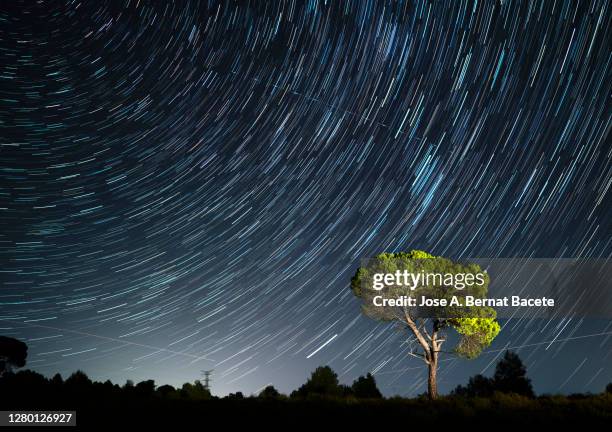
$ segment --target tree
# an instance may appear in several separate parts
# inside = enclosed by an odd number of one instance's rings
[[[184,383],[181,389],[181,396],[185,398],[195,400],[199,400],[210,399],[211,395],[210,391],[197,379],[193,384],[189,383]]]
[[[92,382],[86,374],[82,370],[77,370],[68,377],[65,381],[64,386],[68,391],[69,393],[81,395],[89,392],[92,388]]]
[[[309,395],[332,396],[340,396],[343,392],[338,380],[336,373],[328,366],[320,366],[313,372],[307,382],[298,389],[292,393],[292,396],[305,397]]]
[[[428,395],[434,400],[437,396],[437,370],[442,346],[446,339],[446,332],[452,328],[460,335],[460,341],[451,353],[467,358],[475,358],[488,346],[501,330],[496,320],[495,310],[485,306],[467,306],[464,301],[459,305],[452,305],[451,300],[455,297],[464,299],[468,295],[477,298],[486,298],[490,276],[475,264],[461,264],[442,257],[436,257],[424,251],[413,250],[409,252],[384,253],[375,257],[358,269],[351,281],[351,288],[355,296],[363,300],[362,311],[368,317],[379,320],[396,322],[411,334],[409,355],[419,358],[425,362],[428,367]],[[379,276],[390,274],[404,276],[408,274],[415,276],[420,274],[422,278],[417,283],[409,284],[405,278],[400,284],[396,279],[391,283],[380,286],[381,279],[374,280]],[[446,304],[441,303],[424,307],[420,306],[422,299],[432,299],[445,300]],[[390,301],[382,304],[382,300],[403,299],[410,296],[417,305]],[[471,285],[467,285],[468,280],[472,281]]]
[[[258,394],[259,398],[266,399],[277,399],[281,396],[277,389],[273,386],[272,385],[268,385]]]
[[[339,384],[339,396],[342,397],[348,398],[349,397],[355,397],[352,386],[341,384]]]
[[[27,351],[28,351],[27,346],[24,342],[18,340],[10,337],[0,336],[0,377],[6,372],[11,372],[13,368],[20,368],[26,365]]]
[[[244,400],[245,398],[243,393],[239,391],[235,393],[229,393],[225,398],[229,400]]]
[[[459,396],[478,397],[488,397],[492,395],[494,391],[494,384],[492,379],[484,376],[480,374],[477,374],[469,379],[468,383],[466,387],[460,385],[455,388],[452,393]]]
[[[137,394],[142,397],[152,397],[155,391],[155,381],[153,380],[144,380],[146,381],[142,381],[135,385],[134,389]]]
[[[608,383],[605,389],[605,393],[607,393],[612,394],[612,382],[610,383]]]
[[[62,377],[61,374],[57,373],[51,378],[50,383],[50,384],[56,388],[61,388],[64,382]]]
[[[374,378],[369,372],[365,377],[361,376],[353,382],[352,387],[352,392],[355,397],[360,398],[382,398],[382,395],[377,386]]]
[[[163,398],[167,398],[169,397],[176,392],[176,390],[173,386],[166,384],[157,388],[157,393]]]
[[[534,392],[531,384],[531,380],[527,377],[526,368],[518,355],[511,351],[506,351],[502,359],[497,363],[495,372],[493,378],[493,386],[495,390],[505,393],[514,393],[529,397],[534,397]]]
[[[494,375],[491,379],[479,374],[470,378],[466,387],[460,385],[453,390],[453,394],[462,396],[477,397],[490,397],[494,392],[507,393],[513,393],[529,397],[534,397],[534,393],[530,380],[526,374],[526,369],[519,356],[515,353],[511,351],[506,351],[504,355],[497,363]]]

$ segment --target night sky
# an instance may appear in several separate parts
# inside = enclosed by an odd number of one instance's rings
[[[213,369],[213,393],[254,392],[271,383],[285,393],[297,387],[317,365],[330,364],[344,383],[372,370],[385,394],[415,395],[426,390],[424,364],[407,356],[406,334],[362,316],[348,284],[361,259],[385,251],[420,249],[450,257],[610,257],[612,250],[612,173],[611,116],[612,4],[606,1],[584,2],[554,1],[344,2],[149,2],[4,1],[0,5],[0,334],[24,339],[29,346],[28,366],[47,375],[81,369],[97,380],[153,379],[174,385],[200,378],[200,370]],[[506,346],[518,349],[538,392],[600,391],[612,378],[612,321],[569,318],[558,320],[503,320],[501,335],[477,361],[442,359],[439,388],[444,393],[476,373],[488,373]]]

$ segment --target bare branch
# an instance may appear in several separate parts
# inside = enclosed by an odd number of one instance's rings
[[[407,309],[404,306],[404,315],[406,323],[415,336],[417,340],[421,345],[424,351],[426,358],[428,358],[430,354],[430,350],[431,348],[429,344],[423,335],[419,330],[417,326],[411,317]]]
[[[440,353],[441,353],[453,355],[457,357],[459,357],[456,352],[451,351],[437,350],[433,352]]]
[[[408,352],[407,354],[414,357],[422,360],[426,362],[425,363],[429,364],[428,360],[427,360],[423,354],[416,353],[412,352]]]
[[[419,319],[420,325],[419,323],[419,328],[431,342],[432,338],[428,332],[426,327],[427,321],[428,320],[423,319]]]

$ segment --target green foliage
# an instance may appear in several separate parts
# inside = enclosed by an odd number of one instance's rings
[[[351,289],[354,295],[363,300],[362,311],[368,317],[384,321],[404,321],[406,311],[413,318],[420,316],[427,316],[435,319],[437,329],[453,328],[461,337],[455,349],[456,354],[469,358],[475,358],[493,341],[500,331],[500,327],[496,320],[496,313],[493,308],[484,306],[460,307],[450,305],[425,308],[416,307],[374,306],[373,297],[382,295],[386,298],[397,298],[403,296],[411,296],[419,299],[424,297],[451,300],[452,296],[463,297],[468,295],[478,298],[486,298],[490,278],[477,264],[462,264],[418,250],[412,250],[408,252],[388,253],[379,254],[357,270],[351,281]],[[374,290],[373,278],[376,273],[393,274],[398,270],[413,273],[460,275],[483,275],[485,283],[472,285],[459,290],[453,286],[437,283],[424,284],[413,290],[402,284],[386,286],[381,290]]]
[[[499,323],[493,318],[456,318],[449,321],[454,329],[462,336],[459,343],[455,348],[455,352],[460,355],[471,359],[476,357],[481,353],[483,349],[490,345],[499,332],[500,328]]]
[[[393,273],[397,270],[407,270],[417,272],[419,269],[417,264],[427,263],[423,260],[437,257],[426,252],[418,250],[413,250],[409,252],[387,253],[381,253],[368,262],[368,265],[359,268],[351,280],[351,288],[355,296],[362,298],[367,292],[372,290],[372,277],[374,273]]]

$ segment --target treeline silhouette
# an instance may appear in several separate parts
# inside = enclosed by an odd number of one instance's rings
[[[100,382],[92,381],[83,371],[76,371],[64,380],[58,373],[50,379],[31,370],[12,371],[18,365],[23,365],[24,347],[18,344],[11,345],[20,352],[10,357],[0,341],[0,410],[77,410],[77,424],[95,426],[129,423],[133,425],[169,423],[200,422],[202,418],[217,419],[231,424],[244,423],[252,426],[271,422],[283,424],[308,423],[337,420],[353,423],[399,421],[418,423],[430,423],[455,425],[466,422],[493,425],[501,420],[504,426],[515,424],[546,425],[553,423],[579,423],[584,421],[605,424],[612,420],[612,383],[601,394],[549,395],[535,396],[525,367],[518,355],[508,350],[498,363],[492,378],[479,375],[470,378],[466,386],[459,386],[448,395],[433,401],[423,395],[413,398],[394,397],[384,398],[377,387],[375,379],[371,374],[359,377],[350,385],[341,385],[335,372],[328,366],[318,367],[304,384],[288,395],[281,394],[274,386],[265,387],[259,394],[246,396],[240,392],[230,394],[222,398],[212,395],[200,381],[184,384],[178,388],[168,385],[157,386],[153,380],[146,380],[135,384],[129,380],[121,386],[110,381]]]

